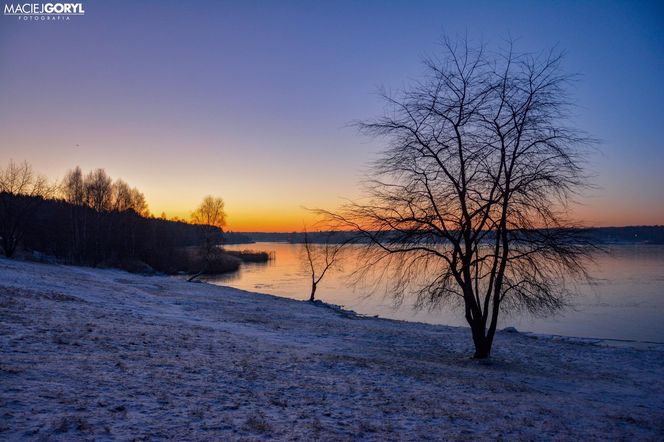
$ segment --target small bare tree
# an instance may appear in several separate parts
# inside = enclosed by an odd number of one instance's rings
[[[362,131],[388,142],[368,182],[366,200],[348,204],[337,213],[327,213],[329,219],[339,227],[354,229],[364,234],[366,245],[360,277],[389,274],[390,289],[398,303],[408,293],[416,294],[416,306],[433,308],[443,303],[460,304],[472,332],[476,359],[489,357],[501,311],[523,310],[538,314],[557,310],[565,305],[566,281],[587,276],[584,266],[591,247],[568,217],[568,202],[585,184],[582,166],[586,147],[594,142],[572,126],[567,89],[570,78],[560,72],[561,55],[550,52],[540,56],[515,54],[510,45],[505,51],[489,53],[485,47],[445,40],[441,59],[425,60],[427,77],[396,97],[383,94],[390,110],[383,118],[359,124]]]
[[[334,242],[333,236],[334,232],[328,232],[324,234],[324,242],[312,244],[306,228],[304,230],[304,256],[311,279],[311,289],[309,302],[314,302],[317,288],[320,282],[328,272],[338,267],[340,263],[342,250],[349,241],[339,242]]]
[[[50,185],[45,177],[35,174],[27,162],[17,164],[11,159],[8,166],[0,171],[0,232],[3,251],[6,257],[12,257],[25,232],[25,228],[33,217],[35,212],[44,199],[50,197],[55,190],[55,186]]]
[[[226,214],[224,210],[224,203],[222,199],[217,197],[206,196],[200,206],[193,213],[191,217],[191,223],[199,225],[204,257],[204,266],[200,271],[189,278],[191,282],[206,271],[211,261],[218,249],[217,248],[220,242],[220,236],[226,224]]]

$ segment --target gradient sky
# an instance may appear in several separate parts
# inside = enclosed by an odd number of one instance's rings
[[[349,2],[89,1],[82,0],[87,14],[67,22],[20,22],[14,17],[0,16],[0,160],[28,160],[37,171],[58,179],[77,164],[85,170],[103,166],[113,178],[121,177],[144,192],[153,213],[187,216],[207,193],[225,199],[231,231],[282,231],[300,229],[307,215],[301,206],[335,208],[343,197],[358,197],[358,181],[379,144],[360,136],[348,123],[380,114],[384,106],[375,93],[380,86],[397,89],[420,75],[422,56],[435,54],[440,35],[467,34],[471,39],[499,43],[511,35],[520,51],[539,51],[554,46],[567,51],[566,70],[582,75],[574,93],[578,103],[578,124],[603,142],[592,164],[596,187],[577,210],[578,217],[593,225],[664,224],[664,108],[664,3],[591,1],[461,2],[457,1]]]

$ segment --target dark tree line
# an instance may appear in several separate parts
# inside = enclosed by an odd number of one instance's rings
[[[29,253],[36,252],[43,256],[56,258],[63,263],[96,266],[105,265],[141,271],[144,263],[156,270],[168,273],[189,269],[183,268],[183,263],[187,261],[185,248],[200,245],[200,227],[180,221],[143,217],[132,210],[99,212],[87,206],[77,206],[61,200],[45,199],[34,201],[38,197],[20,196],[4,196],[8,200],[13,200],[18,204],[37,204],[37,208],[22,227],[23,231],[21,244]],[[217,238],[221,242],[222,232],[217,230]]]
[[[19,244],[22,240],[27,226],[31,221],[31,216],[45,198],[51,197],[56,187],[49,185],[45,177],[35,174],[27,161],[20,164],[10,161],[7,167],[0,170],[0,229],[1,245],[5,256],[9,257],[13,256]]]
[[[97,169],[84,176],[80,168],[77,167],[66,174],[61,187],[62,198],[69,204],[69,222],[68,226],[71,242],[66,258],[71,262],[97,265],[108,260],[123,260],[136,257],[137,252],[138,228],[141,216],[148,216],[149,212],[143,194],[134,188],[130,188],[123,180],[113,182],[103,169]]]
[[[19,165],[11,162],[0,174],[0,234],[3,253],[10,258],[20,246],[29,253],[71,264],[114,266],[136,271],[152,269],[169,273],[181,270],[190,271],[186,264],[190,261],[186,247],[200,246],[202,225],[150,217],[143,193],[119,180],[113,181],[101,168],[84,175],[78,167],[68,173],[59,187],[48,183],[45,178],[34,174],[27,162]],[[221,228],[205,226],[206,243],[220,243],[222,238]]]

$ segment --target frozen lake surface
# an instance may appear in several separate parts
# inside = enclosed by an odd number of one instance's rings
[[[573,299],[571,308],[552,317],[534,318],[526,315],[503,316],[500,328],[514,325],[518,330],[536,333],[604,339],[664,342],[664,246],[654,245],[621,245],[611,246],[607,255],[596,256],[596,265],[591,268],[591,274],[596,280],[596,285],[581,284],[577,288],[577,296]],[[309,277],[301,261],[303,245],[283,243],[254,243],[256,244],[226,246],[227,249],[238,250],[248,249],[274,252],[274,259],[267,264],[245,264],[239,272],[207,279],[212,283],[302,300],[308,298],[310,287]],[[317,298],[330,303],[342,305],[359,313],[389,318],[448,325],[466,326],[462,312],[446,309],[431,311],[417,311],[407,302],[395,309],[390,297],[380,293],[369,295],[360,287],[354,287],[349,282],[347,275],[355,266],[351,259],[344,262],[344,270],[327,275],[318,288]]]

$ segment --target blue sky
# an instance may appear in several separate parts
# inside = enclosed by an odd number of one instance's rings
[[[463,35],[496,46],[511,36],[519,51],[541,51],[555,46],[566,52],[565,70],[580,74],[575,90],[579,126],[603,141],[591,165],[597,187],[584,200],[577,214],[592,225],[664,224],[664,144],[661,137],[664,96],[664,2],[514,2],[268,2],[84,1],[86,15],[64,23],[22,22],[13,17],[0,17],[0,153],[3,159],[28,160],[38,170],[55,179],[77,164],[86,169],[103,166],[113,177],[121,177],[145,192],[153,212],[184,216],[209,192],[226,198],[230,227],[239,230],[287,230],[302,224],[302,206],[333,207],[344,197],[355,197],[361,173],[379,145],[358,135],[347,123],[381,114],[383,106],[376,94],[377,88],[400,89],[422,73],[421,58],[436,53],[441,35]]]

